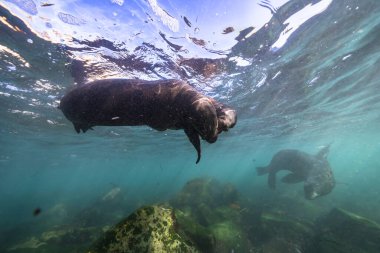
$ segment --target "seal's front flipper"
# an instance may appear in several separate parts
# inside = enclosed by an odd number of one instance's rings
[[[197,158],[196,165],[200,160],[201,156],[201,152],[200,139],[198,134],[194,129],[190,128],[185,128],[184,130],[191,143],[192,143],[197,152]]]
[[[270,173],[269,171],[268,181],[268,185],[271,189],[275,189],[276,187],[276,173],[271,171]]]
[[[269,173],[270,169],[269,171],[269,166],[264,166],[266,167],[256,167],[257,175],[261,176],[262,175]]]
[[[73,124],[75,129],[78,134],[80,133],[81,127],[78,125],[74,123]]]
[[[329,152],[329,150],[331,143],[321,149],[317,154],[316,156],[318,159],[322,159],[326,160]]]
[[[78,134],[79,134],[82,129],[83,134],[84,133],[88,130],[91,129],[89,130],[93,130],[93,128],[91,126],[78,124],[74,123],[73,124],[75,129]]]
[[[291,173],[287,175],[282,178],[281,181],[285,183],[298,183],[304,181],[304,177],[301,177],[303,176],[295,173]]]

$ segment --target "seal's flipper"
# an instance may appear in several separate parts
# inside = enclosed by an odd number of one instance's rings
[[[184,130],[191,143],[192,143],[197,152],[197,156],[196,165],[200,160],[201,156],[201,152],[200,139],[198,134],[194,129],[190,128],[185,128]]]
[[[282,178],[281,181],[285,183],[298,183],[304,181],[304,177],[302,177],[302,175],[294,173],[291,173],[287,175]]]
[[[268,178],[268,184],[271,189],[275,189],[276,185],[276,173],[274,172],[270,172]]]
[[[74,123],[73,124],[75,129],[78,134],[80,133],[81,127],[78,125]]]
[[[316,157],[319,159],[327,159],[328,154],[329,152],[329,150],[331,143],[321,149],[317,154]]]
[[[269,166],[265,166],[263,167],[256,167],[257,174],[260,176],[265,174],[269,173]]]
[[[90,130],[88,129],[92,130],[94,129],[90,126],[86,125],[82,125],[74,123],[73,124],[75,129],[78,134],[79,134],[82,129],[83,134],[84,133],[88,130]]]

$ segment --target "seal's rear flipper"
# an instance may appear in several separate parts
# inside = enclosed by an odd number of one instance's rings
[[[196,165],[200,160],[201,156],[201,152],[200,139],[198,134],[194,129],[190,128],[185,128],[184,130],[191,143],[192,143],[197,152],[197,158]]]
[[[285,183],[298,183],[304,181],[304,177],[301,175],[295,173],[291,173],[287,175],[282,178],[281,181]]]

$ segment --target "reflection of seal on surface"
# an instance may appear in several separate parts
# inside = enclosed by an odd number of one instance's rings
[[[183,129],[198,153],[197,163],[199,162],[201,153],[199,136],[211,144],[216,141],[219,133],[233,127],[236,123],[236,111],[200,93],[184,81],[176,80],[168,80],[152,81],[121,79],[105,79],[88,83],[78,87],[66,94],[62,99],[59,107],[67,118],[72,122],[77,132],[85,132],[95,126],[125,126],[147,125],[157,130],[162,131],[169,129]]]
[[[282,182],[289,183],[296,183],[304,181],[304,190],[306,199],[311,199],[328,194],[335,187],[335,180],[330,166],[327,157],[329,149],[329,145],[320,150],[317,155],[310,155],[301,151],[289,149],[277,152],[273,157],[269,165],[265,167],[257,167],[257,171],[259,175],[263,175],[269,173],[268,180],[268,185],[273,189],[275,188],[276,180],[276,173],[281,170],[286,170],[291,171],[291,173],[282,178]]]

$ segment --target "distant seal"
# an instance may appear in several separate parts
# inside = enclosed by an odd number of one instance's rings
[[[335,180],[331,168],[327,159],[329,149],[328,145],[319,151],[317,155],[311,155],[301,151],[292,149],[282,150],[276,153],[271,160],[270,165],[263,167],[256,167],[258,175],[269,174],[268,179],[268,186],[274,190],[276,182],[276,173],[281,170],[286,170],[291,171],[291,173],[283,177],[281,181],[287,183],[296,183],[304,181],[304,191],[306,199],[314,199],[317,197],[325,195],[331,192],[335,185]]]
[[[69,92],[61,99],[59,107],[67,119],[73,123],[75,129],[78,133],[85,132],[95,126],[128,126],[147,125],[159,131],[170,129],[183,129],[198,153],[197,164],[201,158],[200,137],[210,143],[214,143],[217,139],[219,133],[233,127],[237,122],[236,111],[200,93],[186,82],[179,80],[169,80],[149,81],[133,79],[102,79],[79,86]]]

